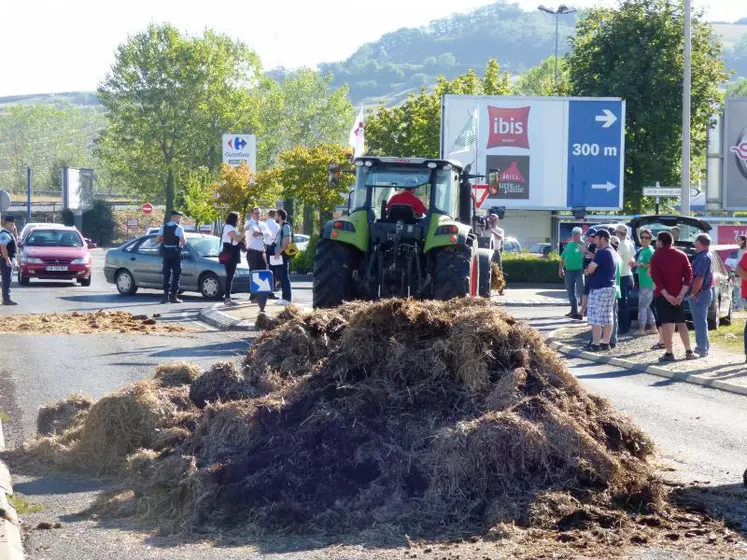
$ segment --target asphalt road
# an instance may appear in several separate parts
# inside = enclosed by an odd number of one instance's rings
[[[249,342],[245,334],[204,331],[176,336],[83,335],[62,337],[7,335],[0,367],[0,406],[14,421],[4,425],[11,444],[17,443],[34,432],[35,412],[39,405],[77,391],[99,396],[135,380],[151,376],[155,364],[177,358],[208,365],[219,359],[230,359],[244,353]],[[590,390],[608,398],[654,438],[659,447],[662,462],[672,468],[671,478],[686,481],[709,481],[715,495],[729,497],[740,492],[741,473],[747,465],[747,398],[718,391],[575,360],[567,362],[570,369]],[[31,528],[40,521],[63,521],[63,528],[51,531],[31,530],[26,544],[31,559],[170,559],[193,558],[215,559],[250,558],[394,558],[388,554],[350,546],[332,550],[320,547],[320,543],[234,542],[230,546],[186,545],[115,523],[103,524],[76,516],[92,502],[103,483],[89,479],[37,478],[14,472],[15,487],[29,502],[44,505],[45,511],[25,516]],[[90,288],[40,285],[16,289],[17,308],[0,308],[0,321],[13,320],[10,313],[109,309],[119,308],[138,313],[161,313],[164,320],[192,322],[206,301],[185,294],[185,304],[178,306],[158,305],[159,293],[140,293],[130,298],[122,298],[97,275]],[[567,321],[561,317],[566,308],[512,309],[508,310],[546,333]],[[636,559],[688,558],[655,550],[637,550]],[[300,300],[310,297],[309,285],[299,285],[296,293]],[[746,519],[744,508],[728,512]]]

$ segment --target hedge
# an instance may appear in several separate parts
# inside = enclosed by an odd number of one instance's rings
[[[558,276],[559,260],[557,253],[551,253],[546,257],[541,257],[525,253],[503,253],[502,258],[505,281],[509,287],[515,283],[537,283],[546,284],[555,283],[560,284],[564,281]]]

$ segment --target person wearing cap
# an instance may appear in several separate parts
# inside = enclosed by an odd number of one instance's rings
[[[2,284],[2,305],[17,305],[17,303],[11,299],[11,293],[12,271],[14,266],[17,249],[15,220],[13,216],[6,216],[3,222],[3,227],[0,231],[0,280]]]
[[[558,273],[560,277],[564,279],[571,309],[566,316],[578,320],[583,318],[579,311],[579,306],[582,301],[584,289],[584,246],[581,238],[583,230],[579,227],[574,227],[572,231],[572,240],[566,244],[560,257],[559,269]]]
[[[182,267],[182,250],[186,243],[186,238],[184,230],[180,224],[183,214],[175,210],[171,212],[170,219],[165,225],[161,227],[155,241],[162,244],[163,274],[163,289],[164,293],[161,303],[183,303],[178,297]]]
[[[619,334],[624,335],[629,332],[631,323],[629,297],[634,285],[632,268],[635,264],[635,246],[632,241],[628,238],[628,228],[623,224],[618,224],[615,229],[615,235],[619,240],[619,246],[618,253],[621,259],[620,290],[618,321],[619,325]]]
[[[602,229],[597,233],[597,247],[593,261],[587,268],[586,274],[589,278],[591,289],[588,300],[589,322],[592,328],[592,351],[603,351],[609,349],[612,332],[616,295],[617,258],[614,250],[610,246],[610,236],[608,230]]]

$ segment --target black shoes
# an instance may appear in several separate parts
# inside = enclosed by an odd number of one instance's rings
[[[170,297],[169,300],[170,303],[177,304],[183,303],[183,300],[178,298],[179,297],[175,295]]]
[[[2,303],[2,305],[12,306],[17,305],[18,305],[18,302],[11,300],[4,300]]]
[[[163,298],[161,299],[160,304],[165,304],[169,303],[169,298],[168,294],[164,294]]]

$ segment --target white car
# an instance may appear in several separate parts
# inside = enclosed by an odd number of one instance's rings
[[[306,250],[310,237],[310,236],[302,234],[294,234],[293,240],[297,247],[300,253]]]

